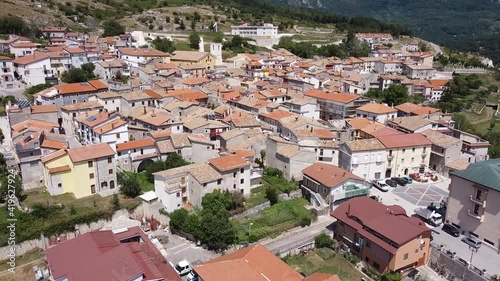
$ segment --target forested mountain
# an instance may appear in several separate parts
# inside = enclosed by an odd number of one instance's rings
[[[452,48],[467,51],[478,52],[493,59],[496,64],[500,63],[500,1],[486,0],[415,0],[411,1],[397,0],[264,0],[270,3],[283,4],[311,8],[343,15],[362,17],[370,17],[402,24],[410,28],[415,35]]]

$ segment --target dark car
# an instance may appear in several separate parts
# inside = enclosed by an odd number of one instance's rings
[[[458,237],[460,236],[460,232],[458,228],[450,224],[444,224],[442,228],[443,231],[453,236]]]
[[[392,187],[396,187],[397,186],[397,182],[395,182],[395,181],[391,179],[387,179],[385,182],[386,184]]]
[[[407,182],[402,179],[398,177],[394,177],[390,179],[394,181],[399,185],[402,186],[406,186]]]
[[[414,280],[418,278],[420,275],[419,271],[417,269],[413,269],[408,273],[407,277],[408,277]]]

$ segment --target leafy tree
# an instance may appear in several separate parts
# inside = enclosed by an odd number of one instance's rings
[[[175,153],[170,153],[165,161],[159,160],[156,161],[146,167],[145,171],[147,180],[150,182],[154,182],[154,178],[153,173],[165,170],[179,167],[184,166],[189,164],[189,162],[185,161],[179,154]]]
[[[154,26],[155,25],[151,24],[147,27],[151,30],[155,29],[154,28]]]
[[[170,216],[169,226],[171,229],[182,230],[183,230],[184,223],[187,221],[188,215],[189,215],[187,210],[183,208],[174,211]]]
[[[237,237],[236,232],[229,219],[229,212],[224,208],[222,204],[214,205],[214,208],[205,208],[201,211],[200,228],[200,241],[207,246],[208,249],[218,251],[223,251],[236,241]]]
[[[331,248],[333,244],[333,239],[325,233],[322,233],[315,237],[315,247],[318,248]]]
[[[33,86],[32,86],[28,88],[24,91],[24,95],[29,97],[35,94],[48,88],[53,86],[53,85],[49,83],[44,83],[46,84],[40,84]]]
[[[108,20],[103,23],[103,28],[104,30],[103,37],[115,36],[126,33],[125,32],[125,27],[115,20]]]
[[[261,150],[260,153],[260,158],[258,158],[254,161],[259,165],[259,168],[264,169],[265,167],[266,152],[265,150]]]
[[[165,21],[168,23],[170,23],[171,19],[169,16],[166,16]]]
[[[382,280],[385,281],[398,281],[402,280],[402,275],[400,273],[396,272],[396,273],[387,272],[382,276]]]
[[[223,208],[227,210],[228,210],[230,205],[231,205],[231,196],[229,192],[221,192],[221,190],[217,189],[212,192],[205,195],[202,199],[202,205],[203,209],[218,210],[219,208]]]
[[[418,45],[420,51],[423,52],[427,52],[429,51],[429,47],[427,43],[426,45],[426,43],[422,41],[422,43],[421,41]]]
[[[134,198],[141,194],[141,190],[140,183],[137,177],[137,173],[130,173],[122,172],[117,175],[119,186],[120,184],[120,191],[126,196],[132,198]]]
[[[111,200],[112,206],[114,211],[115,211],[119,210],[121,206],[120,205],[120,201],[118,195],[119,194],[113,194],[113,196]]]
[[[81,66],[81,69],[85,71],[89,77],[93,77],[93,71],[95,70],[95,66],[94,63],[86,63]]]
[[[80,68],[74,68],[64,72],[63,73],[61,77],[61,80],[66,83],[72,83],[87,82],[89,79],[87,72]]]
[[[283,178],[283,173],[280,169],[269,167],[264,169],[264,175],[273,177],[282,178]]]
[[[405,87],[401,85],[393,85],[395,84],[391,85],[387,89],[383,91],[383,102],[387,103],[389,105],[398,105],[407,102],[409,98],[407,91]]]
[[[30,28],[23,19],[17,16],[4,16],[0,17],[0,34],[15,34],[27,36],[31,34],[31,32]]]
[[[273,205],[277,203],[278,201],[278,193],[279,193],[277,188],[273,186],[268,186],[265,191],[265,198],[269,200],[271,205]]]
[[[70,208],[70,215],[73,216],[77,214],[77,211],[74,205],[71,205]]]
[[[189,214],[182,227],[184,227],[182,229],[184,232],[192,234],[197,240],[200,236],[200,216],[196,213],[192,213],[190,214]]]
[[[220,32],[216,32],[215,34],[214,32],[213,42],[218,43],[223,43],[224,37],[224,33]]]
[[[152,42],[155,48],[155,49],[165,52],[171,53],[175,51],[175,47],[174,42],[166,38],[159,39],[161,38],[157,37],[152,41]]]
[[[183,31],[187,28],[186,27],[183,20],[181,20],[179,25],[179,29]]]
[[[195,32],[191,32],[189,36],[190,47],[193,48],[198,48],[201,40],[199,34]]]
[[[201,19],[201,15],[196,11],[195,11],[193,16],[193,20],[196,22],[199,22]]]

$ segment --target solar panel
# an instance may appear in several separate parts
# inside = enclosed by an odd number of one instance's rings
[[[87,121],[91,122],[97,119],[96,118],[95,116],[91,116],[87,118]]]

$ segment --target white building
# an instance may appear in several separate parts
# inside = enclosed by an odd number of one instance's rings
[[[386,147],[378,140],[374,138],[370,139],[364,139],[349,141],[341,145],[342,147],[340,163],[340,167],[362,178],[367,181],[374,180],[378,180],[384,178],[386,169],[385,164],[385,160],[387,156]]]
[[[384,124],[388,120],[397,117],[397,109],[388,106],[383,104],[375,103],[368,103],[356,109],[356,118],[367,118],[380,123]]]
[[[254,26],[246,24],[231,27],[231,35],[238,35],[242,37],[247,37],[255,40],[257,46],[271,46],[278,43],[279,39],[278,34],[278,27],[268,23],[261,26]]]
[[[37,48],[36,44],[30,42],[22,43],[17,42],[10,45],[10,52],[15,55],[16,59],[23,56],[35,54],[34,53]]]
[[[130,68],[127,63],[126,64],[123,60],[113,59],[115,60],[105,61],[99,61],[95,63],[95,67],[94,74],[101,78],[102,79],[113,79],[116,77],[117,73],[119,73],[123,76],[129,76],[130,74]]]
[[[149,60],[153,58],[162,58],[165,62],[169,62],[170,55],[152,48],[118,48],[117,51],[118,58],[126,62],[130,66],[137,67],[142,66]]]
[[[8,57],[0,56],[0,89],[3,90],[9,89],[13,89],[15,85],[14,82],[14,76],[13,72],[14,72],[13,60],[12,59]]]
[[[50,59],[48,55],[41,53],[36,53],[32,55],[27,55],[13,60],[14,67],[21,80],[23,80],[27,85],[29,87],[40,84],[46,83],[46,78],[49,78],[53,76],[51,68]]]
[[[301,97],[299,98],[294,98],[285,102],[284,102],[283,106],[289,109],[293,113],[315,120],[319,120],[320,116],[320,110],[315,98]]]
[[[116,146],[117,158],[117,163],[119,167],[125,170],[130,171],[135,171],[140,172],[144,170],[147,165],[158,159],[159,155],[156,145],[154,140],[150,138],[143,138],[145,139],[134,140],[122,143],[118,143]]]

